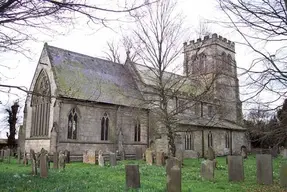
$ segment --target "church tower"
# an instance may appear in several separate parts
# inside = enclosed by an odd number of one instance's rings
[[[193,77],[204,78],[212,75],[214,78],[214,86],[213,96],[214,100],[218,103],[217,111],[220,117],[220,118],[224,119],[240,124],[242,123],[242,105],[239,96],[239,85],[237,75],[237,68],[235,58],[235,43],[230,41],[223,37],[216,34],[212,34],[212,36],[205,36],[204,39],[199,38],[195,41],[191,41],[188,43],[184,43],[184,74]]]

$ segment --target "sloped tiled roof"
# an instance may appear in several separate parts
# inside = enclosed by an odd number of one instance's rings
[[[56,83],[58,96],[84,100],[108,103],[129,106],[134,106],[139,104],[142,100],[142,96],[138,90],[134,81],[131,75],[124,65],[101,59],[77,53],[70,51],[47,45],[46,47],[54,74]]]

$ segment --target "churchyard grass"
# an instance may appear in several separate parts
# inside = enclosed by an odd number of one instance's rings
[[[0,192],[38,192],[42,191],[53,192],[72,192],[77,191],[84,192],[88,191],[93,192],[118,192],[125,191],[125,164],[140,164],[140,173],[141,187],[140,191],[149,192],[153,191],[158,192],[165,191],[166,186],[165,167],[152,166],[146,165],[144,161],[124,161],[118,162],[118,165],[114,167],[107,166],[101,167],[94,165],[79,163],[71,163],[66,165],[66,170],[62,171],[57,170],[50,168],[48,178],[42,178],[31,175],[31,166],[25,166],[17,163],[17,159],[12,159],[10,164],[4,163],[0,163]],[[274,171],[274,183],[272,186],[256,185],[256,163],[255,156],[250,156],[244,163],[245,182],[233,183],[228,182],[227,167],[225,157],[217,157],[218,167],[215,171],[215,178],[214,182],[210,181],[202,181],[200,174],[200,166],[201,160],[193,159],[188,159],[184,161],[184,166],[182,169],[182,191],[187,192],[204,192],[208,191],[212,192],[231,191],[237,192],[246,191],[264,191],[268,192],[285,191],[279,185],[279,166],[283,159],[278,158],[273,161]]]

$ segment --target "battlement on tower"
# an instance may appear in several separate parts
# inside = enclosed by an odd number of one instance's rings
[[[184,42],[184,49],[185,51],[190,50],[196,49],[207,46],[208,45],[217,44],[226,48],[234,52],[235,52],[235,43],[215,33],[210,36],[204,36],[204,38],[203,39],[199,38],[196,41],[194,40],[189,41],[189,44],[188,42]]]

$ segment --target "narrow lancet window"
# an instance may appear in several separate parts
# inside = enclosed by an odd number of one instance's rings
[[[74,109],[76,108],[72,109],[69,115],[68,120],[68,139],[77,139],[77,135],[78,123],[78,116],[76,110]]]
[[[105,113],[101,120],[101,140],[103,141],[107,141],[108,139],[108,135],[109,123],[109,119],[107,113]]]

